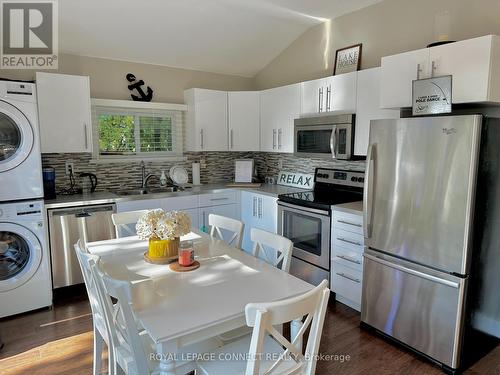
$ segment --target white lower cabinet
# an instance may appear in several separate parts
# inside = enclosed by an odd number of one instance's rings
[[[364,239],[362,232],[362,227],[363,221],[361,212],[357,213],[341,211],[334,209],[333,212],[332,229],[331,276],[331,289],[336,295],[336,300],[347,305],[355,310],[360,311],[361,305],[361,297],[363,265]]]
[[[209,229],[209,215],[214,214],[231,218],[238,219],[238,206],[237,202],[232,204],[229,204],[213,206],[199,208],[199,216],[198,220],[199,225],[199,229],[208,233]],[[226,239],[229,233],[225,233],[225,231],[221,231]]]
[[[252,252],[253,244],[250,238],[250,234],[251,228],[256,228],[268,231],[273,233],[277,233],[277,198],[275,197],[246,191],[242,191],[241,196],[241,220],[245,225],[242,245],[243,251]]]

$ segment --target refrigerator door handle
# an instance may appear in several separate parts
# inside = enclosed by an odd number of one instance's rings
[[[413,269],[391,262],[385,260],[366,253],[362,256],[372,261],[403,272],[434,282],[438,283],[458,289],[460,288],[460,284],[456,282],[451,281],[438,277],[429,274]]]
[[[363,229],[365,238],[371,238],[371,228],[372,208],[373,186],[373,175],[374,161],[373,157],[375,145],[370,143],[367,152],[367,160],[365,174],[365,184],[363,194],[363,221],[364,225]]]

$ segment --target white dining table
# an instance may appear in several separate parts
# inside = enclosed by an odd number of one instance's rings
[[[151,337],[159,354],[161,374],[175,374],[175,366],[174,355],[181,347],[204,340],[245,325],[245,305],[252,302],[271,302],[296,296],[312,289],[312,285],[240,250],[198,231],[194,231],[180,240],[193,240],[196,260],[200,262],[200,268],[189,272],[177,272],[170,270],[169,265],[158,265],[147,263],[142,255],[147,251],[148,243],[136,237],[131,237],[87,243],[89,252],[100,256],[103,269],[112,278],[129,281],[132,285],[131,290],[132,309],[138,321]],[[300,329],[301,322],[299,318],[291,324],[292,335]]]

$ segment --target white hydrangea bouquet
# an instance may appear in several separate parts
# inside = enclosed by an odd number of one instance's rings
[[[190,218],[185,212],[179,211],[172,211],[166,212],[162,209],[154,209],[143,215],[138,221],[136,225],[136,232],[140,239],[149,240],[149,249],[147,255],[150,259],[169,259],[176,258],[178,254],[178,249],[180,240],[180,236],[188,234],[191,229],[191,222]]]

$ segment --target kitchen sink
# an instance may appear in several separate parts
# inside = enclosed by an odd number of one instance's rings
[[[117,195],[124,196],[140,195],[151,194],[156,194],[172,192],[183,191],[187,189],[189,189],[189,187],[184,187],[170,186],[168,187],[154,188],[142,189],[138,189],[120,190],[115,192]]]

